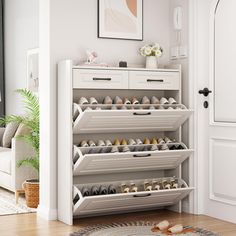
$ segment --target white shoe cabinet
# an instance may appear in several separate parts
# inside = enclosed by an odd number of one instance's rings
[[[167,207],[178,212],[182,212],[181,200],[189,195],[193,188],[188,185],[189,179],[182,180],[182,164],[187,161],[193,152],[182,141],[181,125],[190,117],[192,112],[181,103],[181,71],[180,67],[165,69],[150,70],[139,68],[90,68],[74,66],[72,61],[67,60],[59,63],[58,68],[58,216],[60,221],[72,225],[74,218],[135,211],[152,210]],[[77,145],[83,140],[95,140],[106,139],[113,140],[117,139],[165,137],[166,136],[176,141],[175,145],[181,145],[181,150],[151,151],[152,144],[145,144],[137,146],[129,146],[129,152],[122,152],[119,146],[119,152],[113,154],[109,151],[113,147],[81,147]],[[174,176],[178,179],[179,187],[175,189],[155,190],[147,192],[142,189],[135,193],[123,193],[119,191],[115,194],[102,195],[83,197],[81,191],[82,186],[90,187],[96,185],[108,186],[112,184],[118,189],[121,184],[135,183],[141,187],[143,182],[170,178]],[[111,109],[112,106],[101,104],[105,96],[115,97],[116,95],[122,98],[126,97],[130,99],[134,96],[140,100],[144,96],[150,97],[155,96],[159,98],[164,97],[173,97],[178,104],[159,106],[161,105],[127,105],[125,110],[116,105],[118,109]],[[99,105],[78,105],[79,97],[95,97],[98,101]],[[93,109],[86,109],[88,107]]]

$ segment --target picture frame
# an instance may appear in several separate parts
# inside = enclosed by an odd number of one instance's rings
[[[143,0],[98,0],[98,38],[115,39],[143,41]]]
[[[39,48],[35,48],[27,51],[27,89],[34,93],[34,94],[38,94],[39,84]]]

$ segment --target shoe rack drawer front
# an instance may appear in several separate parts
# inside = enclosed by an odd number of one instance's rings
[[[168,206],[173,205],[188,195],[192,190],[191,188],[186,188],[182,189],[157,191],[144,192],[119,194],[109,195],[103,195],[87,197],[80,197],[80,199],[74,206],[74,215],[81,216],[100,214],[113,213],[137,210],[142,210],[153,209],[164,206]],[[81,193],[78,195],[82,196]]]
[[[74,146],[75,157],[78,153],[79,158],[74,165],[74,175],[82,175],[103,174],[129,172],[146,171],[153,170],[174,169],[188,158],[191,154],[192,150],[161,151],[130,152],[126,153],[106,153],[88,154],[82,155],[82,153],[78,147]]]
[[[156,90],[179,90],[180,88],[180,73],[178,72],[147,72],[139,71],[135,72],[131,71],[133,72],[129,72],[129,88],[131,89],[135,89]]]
[[[125,71],[97,70],[75,69],[73,71],[73,88],[84,89],[128,89],[128,71]]]
[[[191,115],[192,111],[188,110],[139,110],[135,111],[123,110],[104,110],[96,111],[94,110],[90,111],[91,110],[82,112],[75,121],[73,129],[75,134],[84,133],[97,133],[101,132],[106,133],[122,132],[133,131],[176,131],[188,118]]]

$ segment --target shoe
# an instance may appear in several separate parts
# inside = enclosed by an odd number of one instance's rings
[[[184,229],[183,225],[179,224],[177,225],[175,225],[171,227],[168,229],[168,233],[172,233],[170,234],[175,235],[182,233]]]
[[[96,143],[98,144],[96,145],[101,147],[102,146],[106,146],[105,142],[102,140],[100,140]]]
[[[82,97],[80,98],[78,103],[81,105],[85,105],[89,104],[89,101],[86,99],[88,98]]]
[[[117,95],[114,99],[114,104],[119,105],[123,105],[123,103],[122,99],[118,96]]]
[[[127,105],[131,105],[131,101],[127,98],[124,98],[124,100],[123,104]]]
[[[168,143],[166,144],[171,143],[172,143],[171,139],[170,139],[167,137],[164,138],[165,143]]]
[[[147,105],[150,104],[150,99],[146,96],[145,95],[142,99],[141,104]]]
[[[130,186],[131,192],[138,192],[138,187],[133,183],[131,183]]]
[[[130,192],[130,188],[125,184],[123,184],[119,187],[121,187],[121,193],[129,193]]]
[[[114,144],[116,146],[120,146],[121,145],[119,140],[117,139],[115,139]]]
[[[122,152],[130,152],[130,150],[128,146],[124,146],[122,149]]]
[[[110,96],[106,96],[103,101],[103,104],[110,105],[112,104],[112,100]]]
[[[160,100],[155,96],[154,95],[151,99],[151,104],[160,104]]]
[[[147,145],[151,143],[149,139],[147,138],[145,138],[144,143],[145,144]]]
[[[176,178],[172,178],[170,181],[171,187],[171,189],[177,189],[178,187],[178,180]]]
[[[138,145],[142,145],[144,143],[140,140],[142,139],[137,139],[135,141],[137,146]]]
[[[120,145],[127,145],[127,143],[126,139],[122,139]]]
[[[104,186],[100,186],[99,191],[99,195],[104,195],[108,194],[108,189]]]
[[[132,102],[133,105],[137,105],[140,104],[140,103],[136,97],[133,97]]]
[[[112,146],[112,142],[109,140],[105,140],[105,146]]]
[[[172,97],[171,96],[168,100],[169,104],[173,104],[171,105],[177,104],[177,101]]]
[[[97,98],[91,97],[89,99],[89,103],[93,105],[97,105],[98,103],[99,102],[95,99]]]
[[[91,195],[96,196],[94,195],[99,195],[99,188],[96,186],[92,186],[91,191]]]
[[[119,150],[117,146],[113,146],[110,152],[111,153],[118,153],[119,151]]]
[[[152,191],[152,185],[148,182],[144,182],[144,190],[147,191]]]
[[[89,147],[89,145],[86,140],[84,140],[80,142],[79,146],[82,147]]]
[[[159,191],[161,188],[161,183],[157,181],[153,181],[152,183],[153,189]]]
[[[129,146],[133,145],[137,145],[137,144],[134,139],[129,139],[128,141],[128,145],[131,145]]]
[[[160,101],[160,104],[163,105],[169,104],[169,101],[164,97],[162,97]]]
[[[165,142],[163,138],[158,138],[158,144],[165,144]]]
[[[161,231],[165,231],[166,230],[170,227],[170,223],[166,220],[165,221],[159,222],[159,223],[155,225],[155,229],[156,228]]]
[[[157,146],[158,142],[156,138],[153,138],[151,142],[151,144],[156,144]]]
[[[171,189],[171,185],[170,182],[165,179],[163,180],[162,181],[162,185],[163,189]]]
[[[152,145],[150,151],[159,151],[159,149],[157,145]]]
[[[89,146],[92,147],[96,147],[96,145],[94,141],[93,140],[89,140],[88,143]]]
[[[116,189],[114,185],[109,185],[108,190],[108,194],[116,194],[117,193]]]
[[[86,197],[90,196],[90,192],[88,188],[87,187],[83,187],[81,191],[81,193],[83,197]]]
[[[162,144],[160,150],[163,151],[169,150],[169,148],[167,144],[163,144],[163,146]]]

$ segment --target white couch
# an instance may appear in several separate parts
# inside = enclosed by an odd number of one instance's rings
[[[23,166],[19,168],[17,166],[18,161],[26,158],[31,157],[34,155],[34,151],[32,147],[24,141],[16,138],[13,138],[11,144],[11,148],[8,148],[0,147],[0,187],[2,187],[14,192],[18,190],[22,189],[22,183],[27,179],[33,179],[37,178],[37,174],[36,171],[29,167]],[[0,141],[1,143],[4,132],[5,128],[0,128]]]

